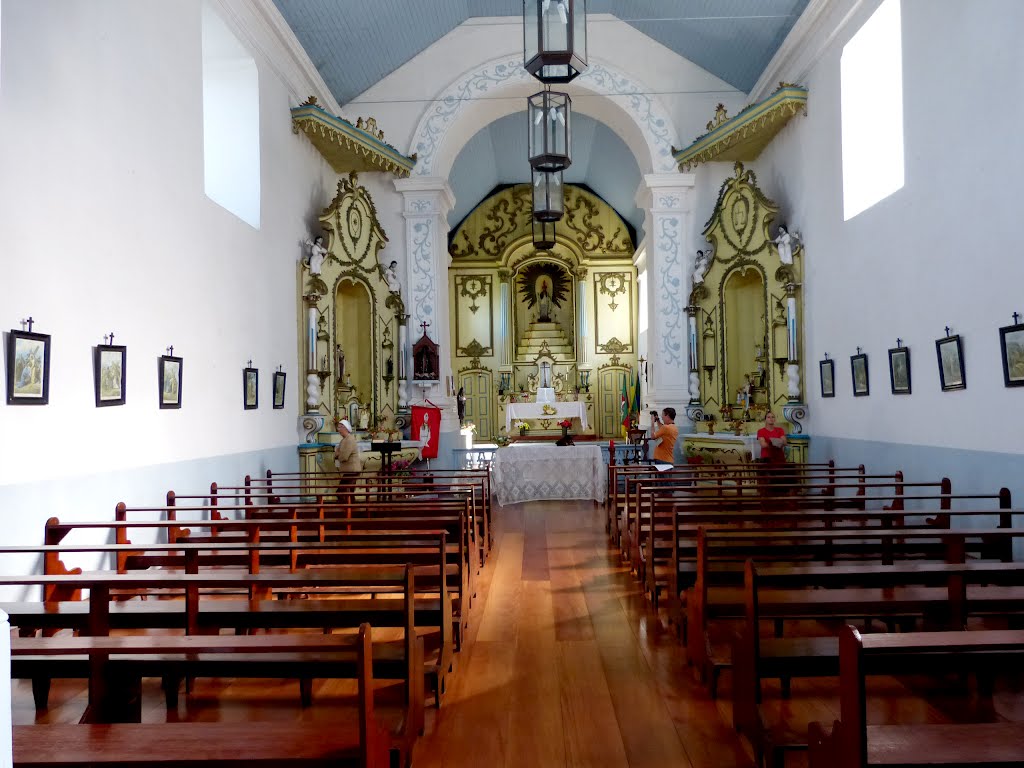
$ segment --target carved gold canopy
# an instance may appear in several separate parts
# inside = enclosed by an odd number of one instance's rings
[[[354,171],[376,171],[389,172],[401,177],[408,177],[416,162],[416,156],[407,157],[383,140],[384,135],[373,118],[359,119],[355,125],[344,119],[330,114],[317,105],[315,97],[311,97],[306,103],[291,109],[293,132],[303,132],[337,173],[342,174]]]
[[[719,103],[714,119],[707,124],[707,133],[697,138],[690,146],[672,153],[681,171],[688,171],[702,162],[719,161],[751,161],[757,158],[761,152],[794,115],[806,112],[808,91],[800,87],[782,83],[772,95],[760,102],[748,106],[732,118],[728,117],[724,106]]]

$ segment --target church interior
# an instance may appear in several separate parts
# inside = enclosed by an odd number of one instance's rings
[[[105,765],[688,766],[1024,765],[1024,518],[1015,510],[1024,494],[1024,261],[1016,256],[1015,179],[1024,4],[1014,0],[216,0],[0,0],[0,298],[5,396],[0,414],[0,767]],[[43,444],[56,441],[61,455],[42,462]]]

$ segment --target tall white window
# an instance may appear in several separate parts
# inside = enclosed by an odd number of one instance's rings
[[[904,184],[904,169],[901,16],[900,0],[885,0],[844,48],[841,58],[841,113],[844,219],[849,220],[902,188]]]
[[[260,227],[260,149],[258,72],[253,58],[209,4],[204,2],[202,9],[203,103],[204,145],[204,187],[207,196],[255,228]]]

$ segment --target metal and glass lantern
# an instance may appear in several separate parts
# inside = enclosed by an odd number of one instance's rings
[[[528,144],[530,165],[536,171],[554,172],[563,170],[571,165],[570,127],[571,101],[569,94],[547,90],[528,97],[529,140]]]
[[[533,218],[539,221],[553,222],[562,218],[564,211],[563,180],[563,172],[543,172],[533,171],[532,197],[533,213]]]
[[[541,221],[534,218],[532,221],[532,238],[535,249],[540,250],[548,250],[554,247],[556,243],[555,228],[557,222],[551,221]]]
[[[586,0],[524,0],[524,66],[529,73],[542,82],[549,84],[569,82],[587,69],[586,32]]]

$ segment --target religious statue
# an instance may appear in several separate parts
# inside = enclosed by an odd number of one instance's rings
[[[551,313],[551,297],[548,286],[548,282],[545,278],[541,285],[541,290],[538,296],[538,307],[539,311],[538,322],[551,322],[550,311]]]
[[[320,276],[323,264],[328,254],[327,250],[323,245],[323,235],[318,235],[314,240],[305,240],[305,245],[310,246],[310,253],[306,263],[312,275]]]
[[[396,260],[392,260],[388,267],[384,268],[381,264],[381,275],[387,284],[389,292],[400,295],[401,291],[401,285],[398,277],[398,273],[397,269],[398,265]]]
[[[749,375],[745,375],[743,384],[737,391],[737,405],[743,405],[744,409],[748,409],[750,404],[750,398],[752,385],[751,380]]]
[[[360,404],[358,411],[358,429],[365,430],[368,428],[370,416],[370,409],[369,402],[365,404]]]
[[[385,363],[385,376],[388,378],[392,378],[393,376],[394,367],[393,358],[389,357]]]
[[[336,375],[336,380],[340,383],[345,380],[345,354],[340,344],[336,344],[335,347]]]
[[[771,241],[776,244],[781,263],[787,265],[793,264],[793,254],[794,248],[798,248],[800,239],[799,234],[795,232],[791,235],[788,231],[786,224],[779,224],[777,237]]]
[[[460,425],[462,425],[465,419],[466,406],[467,396],[466,398],[464,387],[460,387],[456,396],[458,417]]]
[[[429,350],[425,347],[420,349],[416,361],[416,365],[415,378],[422,379],[433,380],[438,376],[434,369],[433,360]]]
[[[345,377],[344,382],[345,380],[345,386],[350,389],[353,387],[352,382],[351,375],[346,373]]]
[[[698,284],[703,283],[704,277],[710,264],[711,258],[711,253],[709,250],[706,254],[704,250],[698,250],[695,260],[693,275],[693,283]]]

